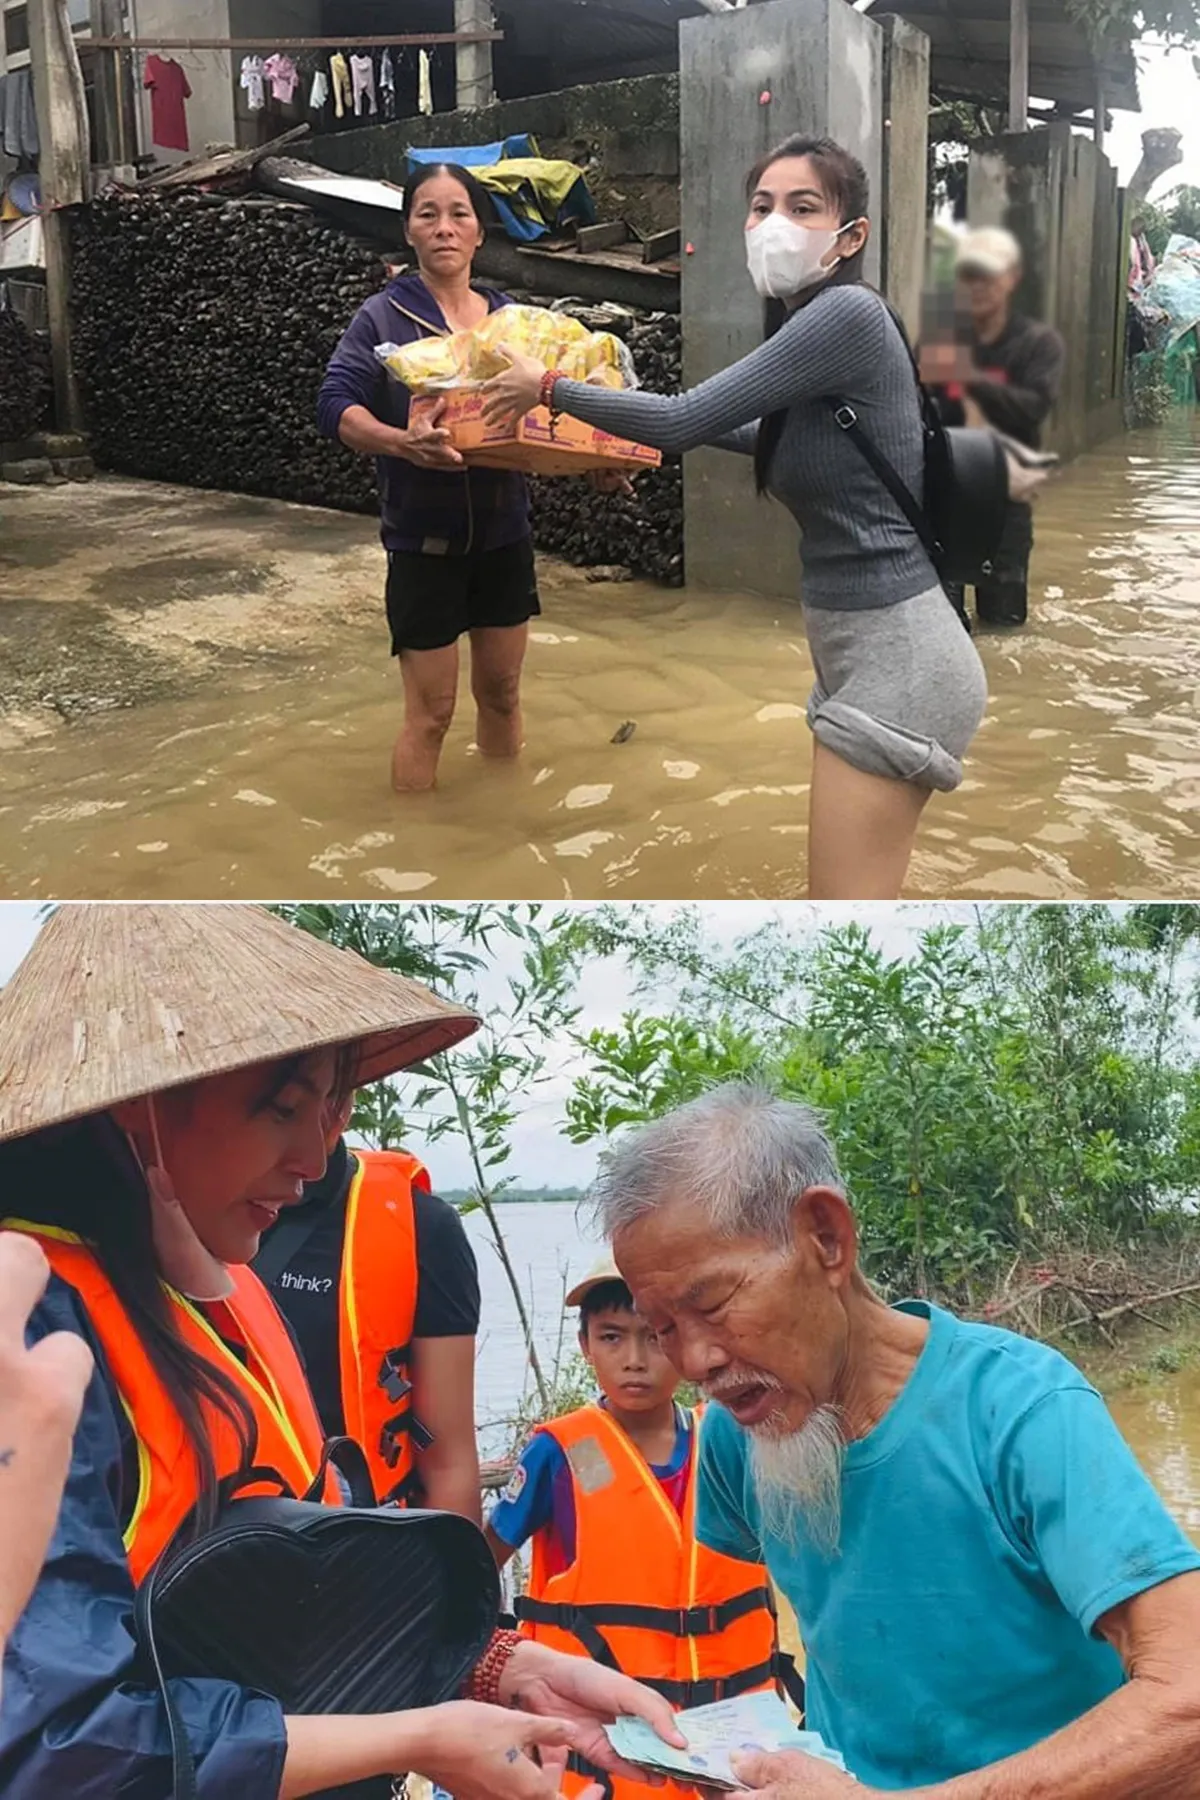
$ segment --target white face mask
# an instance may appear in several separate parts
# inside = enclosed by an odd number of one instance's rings
[[[840,235],[858,221],[851,221],[836,230],[821,230],[801,225],[778,212],[772,212],[760,222],[747,228],[745,233],[748,270],[757,292],[764,298],[787,299],[832,274],[837,263],[821,266],[824,259],[834,247]]]

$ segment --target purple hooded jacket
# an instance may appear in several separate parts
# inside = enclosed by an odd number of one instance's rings
[[[384,546],[390,550],[459,554],[472,550],[492,550],[519,542],[531,533],[526,479],[520,473],[479,468],[445,472],[422,468],[396,457],[376,458]],[[342,413],[351,405],[362,405],[385,424],[403,428],[408,424],[409,392],[389,375],[373,354],[376,345],[386,342],[405,344],[450,330],[440,308],[418,274],[399,275],[361,306],[334,351],[319,391],[317,413],[319,429],[336,440]],[[495,289],[481,288],[492,312],[509,303],[508,296]]]

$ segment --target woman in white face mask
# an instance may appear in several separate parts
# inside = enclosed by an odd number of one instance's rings
[[[922,811],[933,791],[954,789],[962,779],[962,758],[983,716],[987,687],[979,656],[955,616],[914,527],[832,416],[828,398],[851,403],[868,435],[919,499],[923,488],[923,435],[917,388],[907,345],[881,297],[862,283],[862,265],[869,234],[867,177],[858,161],[831,140],[795,136],[765,158],[749,175],[745,249],[750,276],[766,307],[766,343],[727,370],[680,396],[604,390],[563,379],[523,356],[490,385],[489,418],[518,416],[540,403],[674,454],[707,444],[753,455],[758,488],[785,503],[801,527],[804,617],[816,675],[807,714],[815,738],[809,820],[809,895],[814,898],[895,898],[901,890]]]

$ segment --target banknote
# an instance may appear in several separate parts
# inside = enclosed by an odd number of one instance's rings
[[[725,1790],[741,1788],[729,1761],[732,1751],[800,1750],[844,1769],[842,1757],[817,1734],[797,1728],[784,1702],[771,1692],[760,1692],[678,1713],[676,1723],[688,1742],[685,1750],[666,1744],[645,1722],[634,1718],[620,1718],[606,1730],[615,1751],[629,1762],[685,1782]]]

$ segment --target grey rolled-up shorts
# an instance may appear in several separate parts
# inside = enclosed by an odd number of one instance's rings
[[[986,677],[978,652],[940,586],[889,606],[850,610],[804,607],[806,632],[817,679],[807,705],[808,724],[819,741],[849,764],[871,774],[907,781],[930,790],[951,791],[963,780],[962,759],[982,719],[987,699]]]

